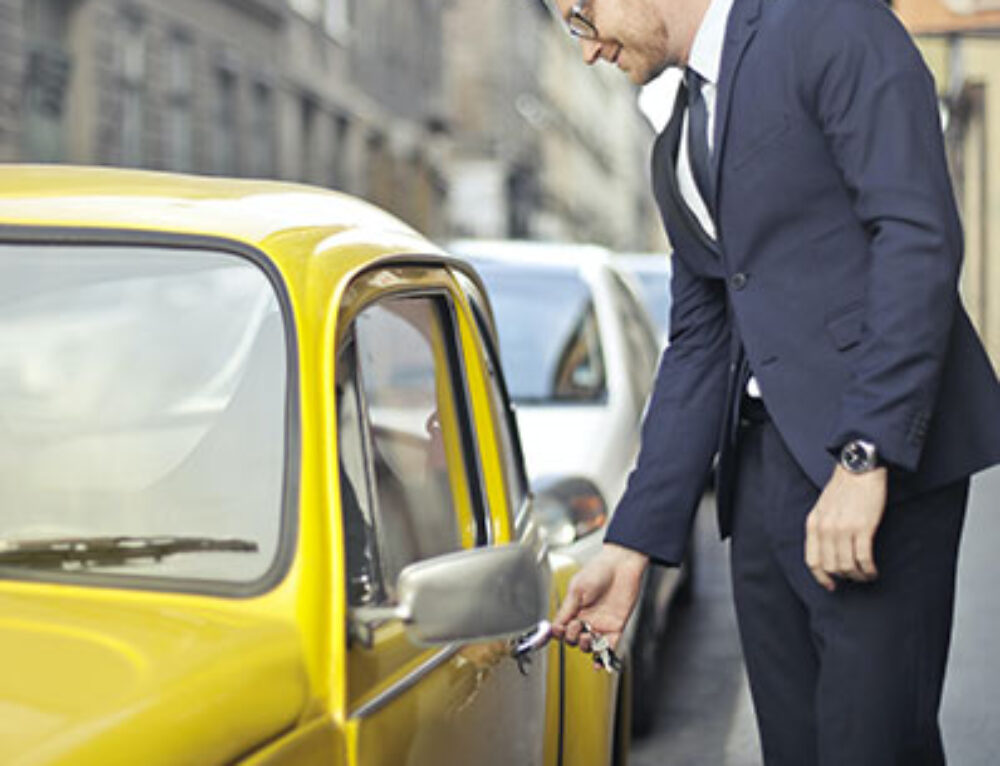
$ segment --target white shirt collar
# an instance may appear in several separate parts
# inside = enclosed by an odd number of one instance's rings
[[[707,10],[693,42],[687,66],[693,69],[707,82],[717,86],[728,19],[734,0],[712,0]]]

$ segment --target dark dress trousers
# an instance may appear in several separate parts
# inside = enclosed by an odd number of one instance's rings
[[[675,165],[686,93],[681,89],[672,119],[657,140],[653,155],[654,191],[674,248],[670,345],[663,356],[643,429],[641,451],[605,540],[647,553],[655,563],[680,563],[713,458],[716,454],[720,533],[732,536],[734,595],[767,764],[937,764],[943,762],[936,718],[950,631],[954,572],[969,475],[1000,461],[1000,384],[957,294],[963,239],[946,165],[934,83],[908,35],[886,4],[872,0],[735,0],[728,22],[717,92],[714,148],[716,242],[707,237],[678,192]],[[844,583],[829,595],[813,581],[803,561],[804,519],[832,473],[838,448],[854,437],[870,440],[890,467],[889,503],[875,543],[880,580],[869,587]],[[747,427],[739,408],[749,372],[759,381],[768,417]],[[880,723],[872,728],[865,715],[881,711]]]

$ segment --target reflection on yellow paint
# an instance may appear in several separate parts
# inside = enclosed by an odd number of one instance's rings
[[[467,690],[455,695],[454,712],[461,713],[473,703],[497,664],[511,655],[508,641],[499,640],[491,642],[467,645],[459,651],[456,659],[459,667],[470,665],[475,670],[475,674],[466,674],[463,678]]]

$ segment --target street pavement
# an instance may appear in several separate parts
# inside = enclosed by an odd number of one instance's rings
[[[693,604],[674,610],[662,651],[661,695],[652,734],[632,744],[631,766],[759,766],[762,762],[731,601],[727,544],[719,543],[714,526],[714,505],[707,499],[699,512],[694,539],[698,554]],[[1000,640],[1000,561],[1000,467],[974,478],[961,551],[954,637],[941,719],[950,766],[993,766],[1000,763]]]

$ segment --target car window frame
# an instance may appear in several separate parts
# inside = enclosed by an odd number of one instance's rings
[[[531,491],[516,414],[515,406],[509,394],[502,368],[491,321],[486,319],[488,313],[478,295],[463,284],[469,300],[477,331],[486,352],[486,365],[489,378],[495,383],[503,407],[502,422],[509,433],[513,455],[511,460],[515,465],[515,480],[519,498],[513,510],[513,528],[518,538],[523,534],[528,520],[531,504]],[[459,272],[462,277],[467,277],[464,273]]]
[[[244,242],[217,236],[139,229],[96,227],[0,224],[0,244],[14,245],[98,247],[152,247],[164,249],[211,251],[244,259],[261,270],[274,292],[282,319],[286,352],[285,411],[285,451],[283,463],[279,529],[274,558],[260,577],[243,583],[197,578],[149,576],[135,576],[75,570],[71,572],[13,567],[0,567],[0,581],[39,583],[118,590],[195,595],[241,599],[255,598],[274,590],[287,576],[296,554],[301,490],[302,445],[298,332],[288,288],[277,266],[264,251]]]
[[[354,343],[355,360],[357,355],[356,320],[365,310],[386,300],[397,299],[427,298],[441,300],[444,320],[442,328],[446,334],[445,350],[450,373],[462,452],[471,514],[476,526],[474,548],[494,545],[491,511],[485,487],[484,472],[479,447],[479,433],[470,394],[470,381],[464,360],[457,301],[446,285],[415,285],[399,278],[394,285],[373,285],[380,280],[393,281],[394,272],[411,268],[426,271],[430,269],[446,281],[450,274],[443,263],[428,264],[403,260],[373,265],[355,275],[345,289],[336,334],[333,358],[337,361],[346,342]],[[358,386],[359,409],[366,421],[362,426],[364,437],[366,488],[370,503],[377,494],[371,459],[373,447],[368,418],[368,401],[362,386]],[[384,545],[383,530],[377,526],[375,530],[376,544],[382,549]],[[351,297],[352,291],[363,292],[367,290],[372,294],[358,298]],[[332,467],[339,479],[340,466]],[[456,526],[460,528],[460,519],[456,511]],[[344,509],[338,508],[342,522]],[[339,374],[335,368],[333,379]],[[374,516],[380,515],[376,507]],[[338,435],[338,456],[340,448]],[[388,280],[383,275],[391,275]]]
[[[358,271],[344,288],[335,320],[334,341],[331,357],[334,361],[348,330],[363,309],[377,299],[395,295],[419,296],[429,291],[446,297],[452,327],[459,380],[454,383],[463,400],[455,403],[468,415],[470,444],[464,446],[465,453],[474,461],[475,471],[470,478],[470,495],[480,504],[486,539],[474,547],[494,546],[501,544],[493,535],[492,511],[486,491],[483,460],[479,447],[480,435],[473,406],[471,378],[465,362],[459,299],[462,289],[450,268],[457,262],[451,257],[401,253],[387,257]],[[348,617],[345,644],[348,658],[346,672],[348,717],[357,720],[368,718],[402,695],[457,654],[465,644],[457,643],[438,648],[413,646],[406,637],[399,619],[391,617],[381,618],[364,625],[355,622],[350,616],[354,608],[348,605],[348,595],[342,588],[338,598],[343,598]],[[410,268],[433,273],[435,284],[417,286],[394,277],[393,271]],[[365,279],[383,282],[371,293],[378,298],[352,297],[352,289],[362,292]],[[339,482],[339,466],[333,465],[330,470],[336,470]],[[332,380],[336,380],[337,369],[333,369]],[[333,390],[324,395],[334,397]],[[339,506],[335,512],[343,514]]]

